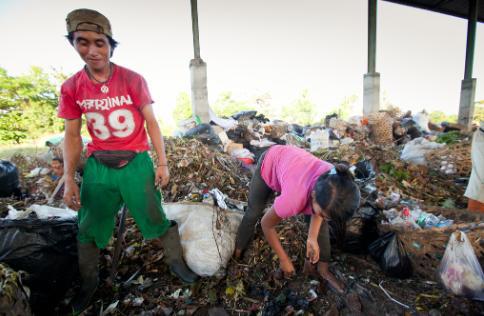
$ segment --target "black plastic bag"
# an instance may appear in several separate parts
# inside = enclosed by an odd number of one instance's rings
[[[368,246],[374,241],[379,238],[379,235],[377,221],[377,211],[370,206],[363,206],[357,210],[353,216],[346,222],[330,221],[330,233],[331,243],[335,245],[345,252],[356,254],[368,254]]]
[[[0,197],[9,197],[13,195],[17,195],[19,192],[19,180],[18,169],[14,164],[9,161],[4,160],[0,160]]]
[[[355,164],[355,168],[356,168],[354,172],[357,179],[370,179],[375,178],[376,174],[372,165],[370,161],[366,160],[364,160]]]
[[[407,278],[411,276],[413,272],[412,264],[404,247],[397,234],[393,232],[388,232],[372,243],[369,247],[369,252],[373,259],[377,261],[386,275],[398,278]]]
[[[221,143],[221,141],[219,137],[215,134],[210,124],[202,123],[190,129],[186,132],[185,132],[183,136],[189,138],[195,138],[208,145],[217,145]]]
[[[31,290],[31,296],[30,301],[33,312],[37,315],[52,315],[52,310],[64,296],[68,289],[72,287],[73,281],[78,278],[77,250],[77,219],[54,219],[44,220],[27,218],[18,220],[0,220],[0,261],[5,263],[15,270],[21,270],[26,271],[28,275],[24,282]]]
[[[236,120],[247,119],[252,119],[256,116],[257,112],[256,110],[245,110],[247,111],[243,111],[237,112],[238,113],[232,115],[232,118]]]

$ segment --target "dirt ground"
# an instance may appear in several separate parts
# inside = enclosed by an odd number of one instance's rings
[[[324,281],[306,276],[302,273],[307,229],[306,224],[298,218],[289,221],[279,227],[284,246],[293,260],[297,273],[293,279],[287,280],[277,275],[278,261],[265,241],[259,228],[257,236],[240,261],[231,260],[227,268],[227,275],[222,278],[204,278],[192,285],[185,285],[170,274],[167,267],[162,262],[163,253],[148,242],[142,241],[140,234],[129,219],[125,254],[120,265],[118,277],[112,285],[106,282],[109,274],[112,247],[103,252],[101,275],[101,285],[86,315],[105,315],[107,307],[117,302],[116,308],[108,315],[224,315],[221,310],[230,315],[484,315],[484,303],[448,294],[438,282],[415,277],[403,280],[384,276],[377,263],[368,256],[348,254],[334,249],[331,269],[346,284],[347,290],[343,295],[338,294],[328,287]],[[57,307],[58,316],[68,313],[68,307],[61,305]],[[407,307],[394,302],[384,293],[383,288],[394,299]]]

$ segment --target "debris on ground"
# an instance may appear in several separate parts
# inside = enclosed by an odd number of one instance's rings
[[[100,285],[86,315],[458,315],[478,315],[484,312],[484,303],[458,295],[454,286],[464,279],[475,290],[475,270],[461,270],[454,261],[439,270],[451,236],[457,230],[465,231],[477,263],[484,264],[484,215],[465,211],[467,200],[463,195],[471,171],[470,150],[470,135],[455,124],[432,124],[425,113],[402,113],[397,107],[365,117],[354,117],[346,121],[334,114],[327,117],[322,125],[302,126],[281,121],[272,121],[254,111],[245,111],[217,120],[221,125],[185,122],[178,138],[164,138],[170,173],[170,183],[163,191],[164,201],[169,204],[196,203],[211,204],[206,223],[199,219],[197,224],[209,224],[215,247],[224,247],[224,253],[217,251],[219,259],[196,284],[186,285],[171,275],[168,268],[162,261],[165,253],[155,244],[143,238],[131,217],[127,217],[123,246],[116,276],[110,280],[117,235],[101,253]],[[224,232],[231,222],[222,210],[223,204],[244,211],[252,171],[262,153],[275,144],[288,144],[304,148],[320,158],[333,163],[344,162],[352,166],[362,197],[361,207],[343,227],[331,227],[333,260],[329,267],[346,285],[346,294],[336,294],[323,279],[298,273],[291,280],[277,276],[278,259],[264,239],[260,226],[256,227],[255,238],[239,261],[230,258],[230,251]],[[15,229],[23,232],[28,228],[37,233],[44,228],[68,241],[61,245],[70,251],[56,254],[69,263],[76,248],[75,229],[59,230],[52,221],[63,221],[75,226],[75,219],[37,219],[31,210],[42,206],[64,208],[61,201],[48,202],[46,196],[55,186],[44,173],[49,164],[43,159],[16,154],[10,160],[17,168],[21,193],[0,198],[0,232]],[[303,271],[308,227],[303,218],[296,217],[283,222],[277,228],[283,245],[292,260],[297,271]],[[61,284],[63,299],[53,295],[57,300],[48,313],[39,309],[38,303],[31,305],[37,315],[70,315],[69,301],[78,287],[74,281],[68,290]],[[415,143],[431,144],[432,149],[416,151],[409,161],[402,158],[402,150]],[[13,208],[22,217],[17,224],[6,218]],[[52,153],[59,155],[62,142],[50,145]],[[30,290],[37,299],[42,292],[37,283]],[[75,271],[55,269],[69,273],[70,278],[76,279]],[[46,272],[53,267],[37,265]],[[35,225],[25,225],[26,221],[37,221]],[[0,290],[6,284],[0,277]],[[26,254],[23,263],[29,268]]]

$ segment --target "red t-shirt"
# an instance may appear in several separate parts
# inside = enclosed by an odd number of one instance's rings
[[[332,169],[333,165],[325,161],[319,159],[303,149],[292,146],[273,145],[266,153],[261,166],[261,176],[265,183],[274,191],[281,194],[275,199],[273,207],[277,215],[282,218],[286,218],[297,215],[302,213],[308,215],[312,215],[311,193],[320,175],[324,174]]]
[[[144,127],[144,119],[141,111],[142,107],[153,103],[147,84],[142,76],[126,68],[113,64],[112,76],[105,84],[93,83],[84,69],[80,71],[63,83],[58,108],[58,117],[66,119],[78,119],[85,113],[88,130],[92,139],[88,146],[88,156],[99,150],[127,150],[139,152],[147,151],[149,147],[146,131]]]

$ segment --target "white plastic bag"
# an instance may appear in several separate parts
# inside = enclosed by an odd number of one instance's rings
[[[8,205],[9,212],[5,219],[23,219],[28,217],[30,213],[34,212],[39,219],[46,219],[55,217],[65,219],[73,218],[77,217],[77,212],[72,210],[68,208],[64,208],[51,207],[47,205],[42,205],[34,204],[30,206],[24,211],[18,211],[10,205]]]
[[[222,276],[235,248],[235,240],[238,228],[243,216],[242,212],[230,210],[223,210],[212,205],[201,203],[194,203],[184,202],[182,203],[167,203],[163,205],[165,213],[169,219],[174,220],[179,224],[179,232],[185,260],[190,269],[197,274],[201,276]]]
[[[423,111],[422,112],[416,113],[412,118],[421,129],[423,131],[429,133],[430,131],[430,129],[428,127],[429,121],[430,121],[427,113]]]
[[[317,129],[319,130],[312,131],[310,134],[310,150],[311,152],[315,152],[319,150],[320,149],[324,149],[329,147],[329,131],[326,129]]]
[[[451,236],[447,246],[439,268],[439,275],[445,287],[456,295],[461,295],[473,299],[484,301],[484,274],[471,245],[465,233],[460,231],[456,231]]]
[[[429,141],[425,138],[419,137],[409,142],[405,145],[400,157],[401,159],[415,164],[422,165],[426,165],[426,160],[425,155],[432,150],[441,148],[445,146],[445,144],[441,144],[434,142]]]

